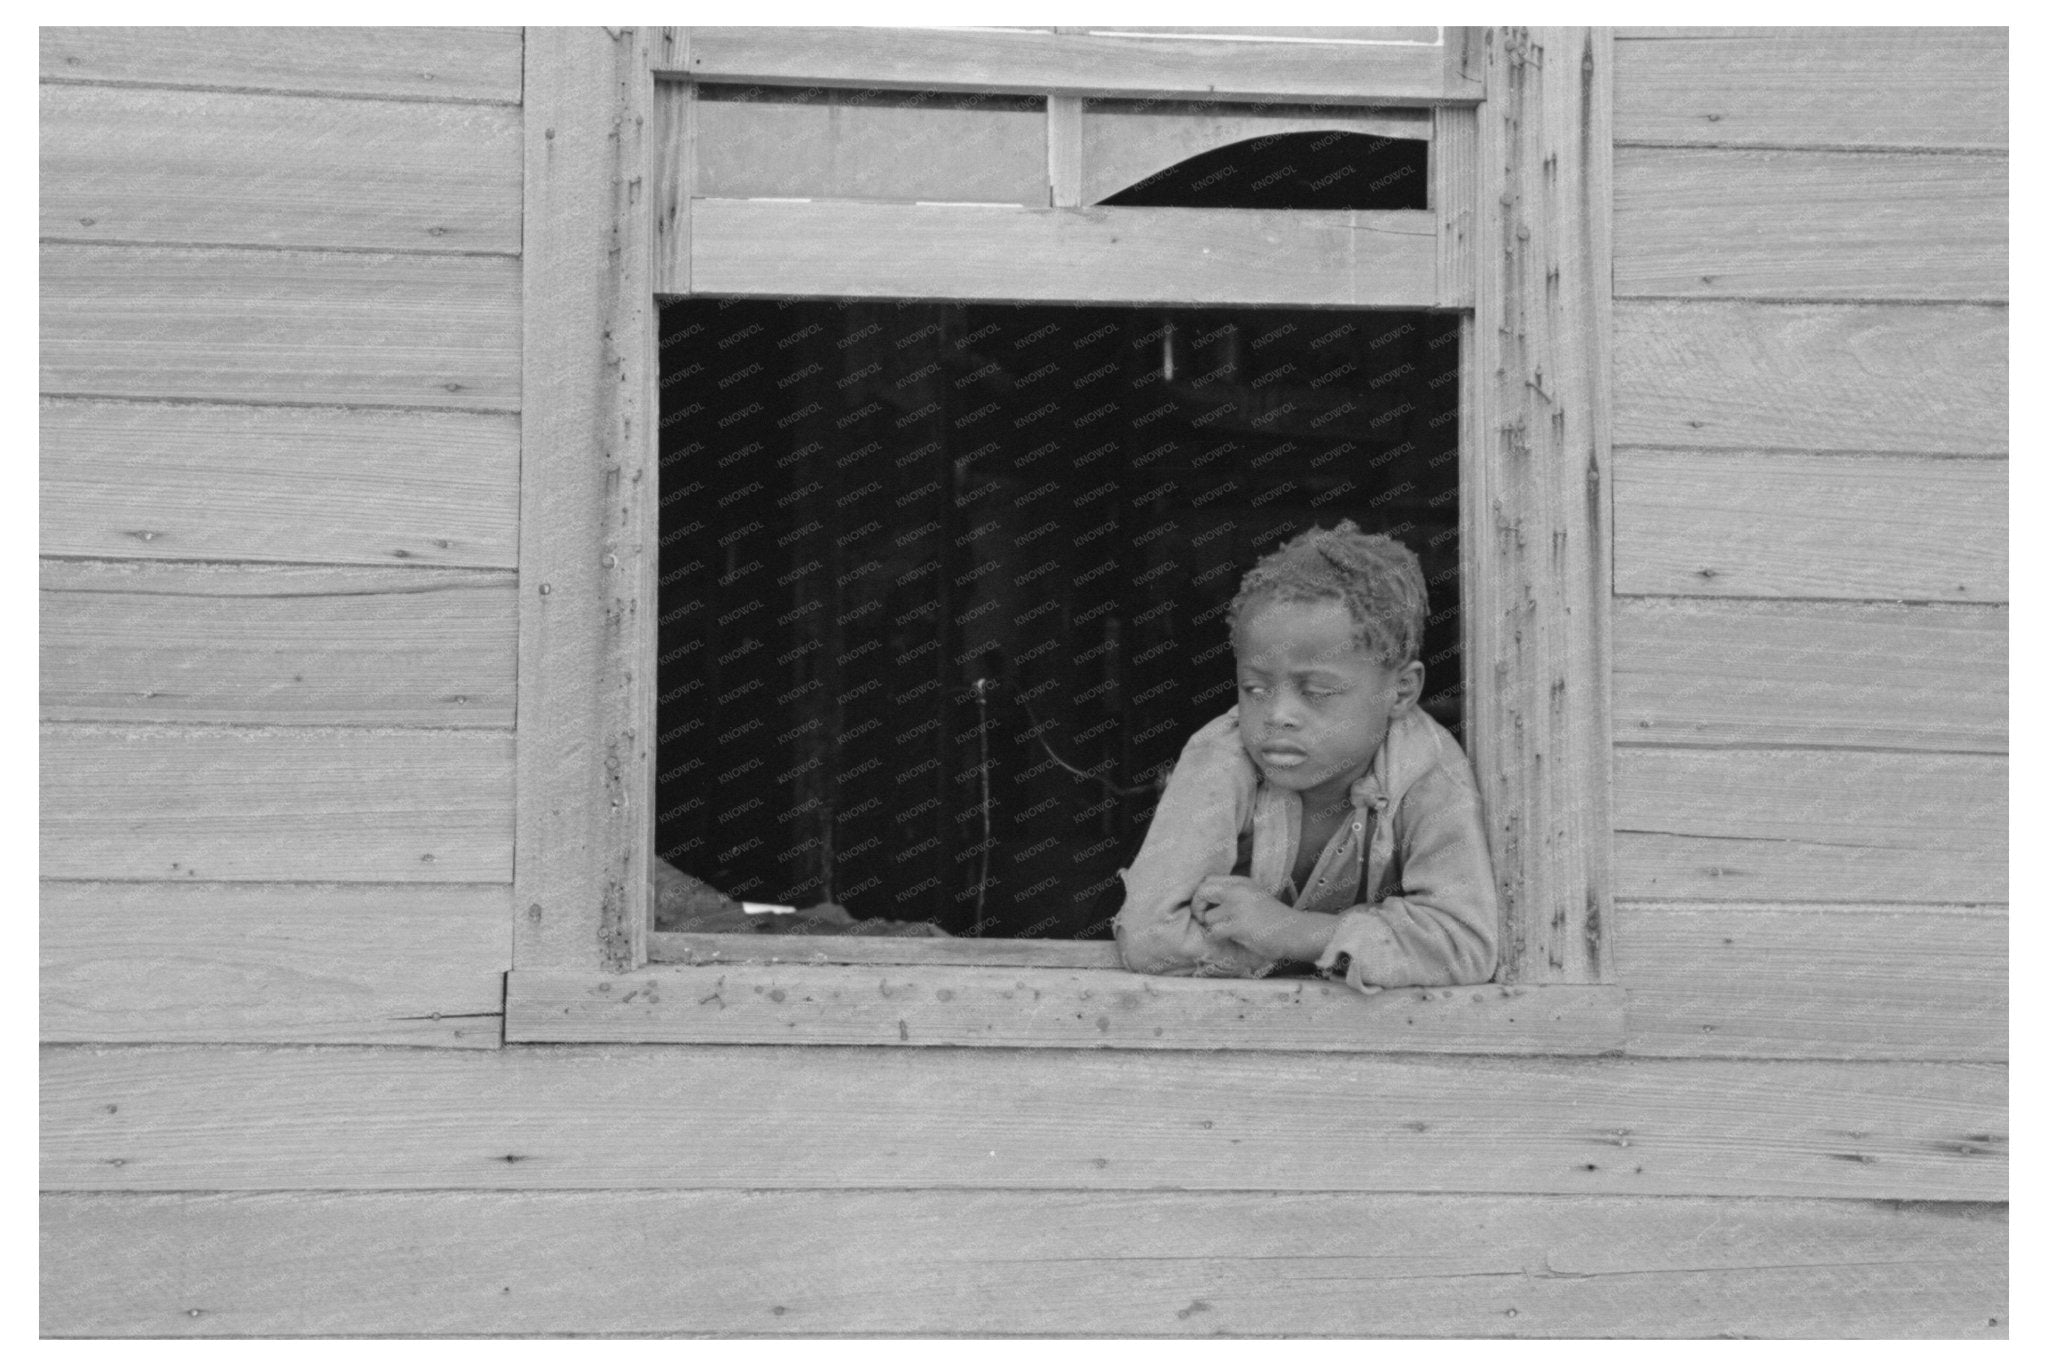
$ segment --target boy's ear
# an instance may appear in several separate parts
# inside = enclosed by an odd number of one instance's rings
[[[1394,716],[1403,715],[1417,704],[1423,692],[1425,669],[1422,661],[1412,660],[1397,670],[1394,675],[1395,701],[1389,712]]]

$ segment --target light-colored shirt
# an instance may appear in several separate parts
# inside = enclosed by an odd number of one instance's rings
[[[1265,976],[1280,964],[1241,945],[1212,935],[1192,917],[1191,898],[1202,879],[1240,867],[1240,835],[1250,835],[1249,878],[1264,890],[1306,912],[1336,915],[1337,925],[1315,968],[1364,992],[1387,987],[1459,985],[1486,981],[1494,972],[1499,909],[1475,785],[1464,753],[1446,730],[1417,708],[1395,719],[1368,770],[1349,790],[1351,811],[1321,852],[1302,889],[1292,883],[1303,828],[1300,794],[1264,783],[1241,742],[1234,707],[1190,738],[1163,792],[1138,855],[1122,874],[1127,894],[1114,924],[1121,960],[1132,971],[1177,975]]]

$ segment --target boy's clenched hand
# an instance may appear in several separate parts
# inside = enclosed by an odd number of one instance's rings
[[[1312,915],[1285,906],[1245,876],[1214,875],[1204,879],[1196,888],[1190,904],[1194,919],[1215,937],[1231,940],[1269,958],[1313,962],[1325,949],[1334,925],[1333,917]]]

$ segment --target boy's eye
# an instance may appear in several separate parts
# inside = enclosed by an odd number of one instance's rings
[[[1241,691],[1256,696],[1262,694],[1265,690],[1262,685],[1248,682],[1241,682],[1239,686]]]

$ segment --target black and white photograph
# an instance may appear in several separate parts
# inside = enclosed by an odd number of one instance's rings
[[[1088,1340],[1108,1352],[1305,1339],[2009,1340],[2008,29],[2001,26],[1732,27],[1320,25],[1427,12],[1149,6],[677,10],[684,26],[43,26],[38,29],[38,1332],[43,1339],[695,1339],[827,1351],[922,1340]]]

